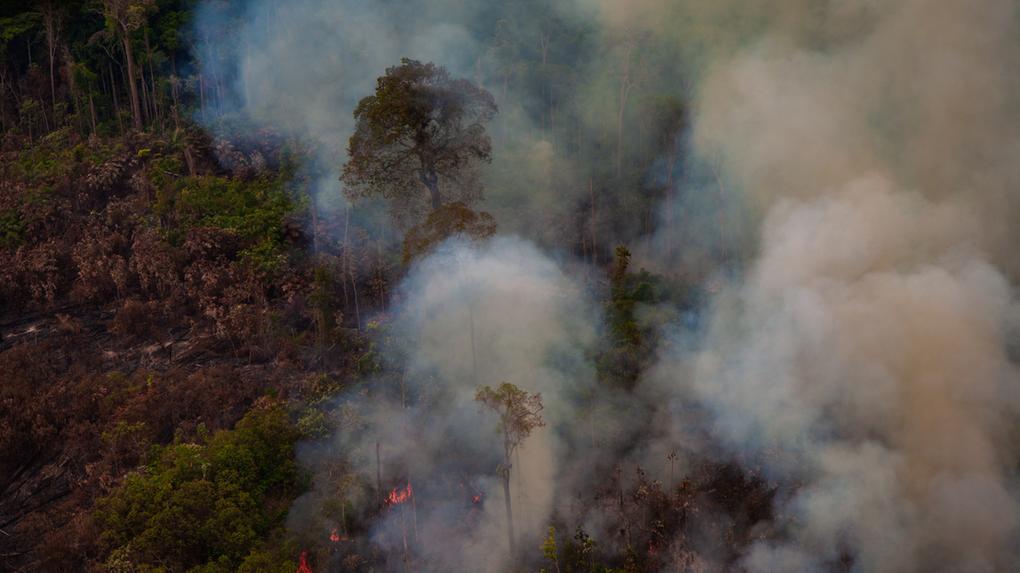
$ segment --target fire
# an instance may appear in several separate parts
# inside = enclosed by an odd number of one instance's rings
[[[344,535],[339,533],[338,528],[333,528],[330,533],[329,540],[334,543],[342,541],[346,541],[349,539]]]
[[[481,494],[477,494],[472,496],[472,503],[477,504],[481,502],[482,498]]]
[[[307,562],[307,551],[302,551],[300,555],[299,565],[295,573],[314,573],[310,567]]]
[[[405,488],[397,488],[392,490],[386,500],[387,504],[392,505],[396,505],[404,503],[410,499],[413,495],[413,491],[410,483],[408,482]]]

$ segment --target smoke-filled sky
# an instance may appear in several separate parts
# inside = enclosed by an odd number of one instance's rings
[[[234,21],[232,47],[207,58],[209,69],[234,81],[234,110],[320,144],[321,193],[339,193],[336,178],[356,101],[371,91],[375,78],[402,56],[434,61],[491,89],[499,102],[487,203],[501,225],[501,237],[483,247],[454,241],[414,267],[405,279],[394,323],[407,341],[409,376],[445,399],[435,412],[398,413],[363,406],[377,422],[361,445],[338,436],[341,447],[363,448],[384,433],[399,443],[401,419],[416,427],[413,451],[390,450],[391,462],[420,472],[488,451],[477,428],[484,421],[471,399],[476,384],[508,380],[544,395],[548,425],[523,450],[516,495],[525,495],[518,527],[533,546],[553,514],[600,469],[622,462],[656,468],[670,449],[763,465],[780,490],[773,533],[747,549],[741,564],[749,571],[824,571],[851,554],[859,571],[1006,571],[1018,567],[1017,421],[1020,387],[1015,359],[1020,313],[1016,298],[1020,163],[1020,11],[1013,0],[933,1],[712,0],[567,0],[533,7],[523,2],[298,1],[253,1],[229,12],[211,1],[199,30]],[[680,99],[687,110],[687,130],[670,139],[630,135],[625,150],[640,175],[600,188],[601,202],[626,206],[638,192],[628,181],[666,181],[682,204],[679,252],[687,245],[739,245],[745,271],[723,275],[725,286],[699,310],[707,317],[695,331],[670,308],[645,309],[669,342],[629,396],[596,391],[590,355],[603,318],[558,233],[590,191],[586,182],[612,169],[618,151],[611,145],[578,146],[584,153],[564,152],[571,137],[613,140],[623,72],[634,75],[628,134],[650,129],[659,117],[651,94]],[[540,49],[544,34],[574,34],[549,57],[572,72],[570,87],[555,96],[557,112],[575,118],[576,133],[564,133],[545,117],[541,85],[501,85],[491,57],[503,29],[523,39],[515,49]],[[473,538],[432,545],[435,563],[483,571],[501,571],[502,514],[489,503]],[[606,241],[630,240],[644,265],[677,278],[693,260],[663,247],[664,202],[649,223],[606,224]],[[464,464],[464,471],[486,495],[498,496],[491,466]],[[674,144],[684,150],[675,175],[662,167]],[[444,507],[423,510],[422,520],[441,520]],[[679,415],[689,405],[706,412],[692,421]],[[741,227],[719,240],[720,222]],[[379,523],[380,539],[395,524]]]

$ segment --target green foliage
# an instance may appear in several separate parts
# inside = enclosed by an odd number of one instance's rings
[[[654,328],[639,321],[639,308],[660,303],[668,296],[660,279],[643,270],[635,274],[629,271],[631,254],[625,246],[617,246],[615,253],[616,257],[610,274],[611,290],[606,310],[607,326],[607,340],[598,361],[599,376],[609,384],[632,388],[655,346]]]
[[[23,12],[7,18],[0,18],[0,50],[4,50],[8,42],[21,35],[32,31],[40,25],[40,14],[36,12]],[[4,55],[4,52],[0,51],[0,56]]]
[[[175,186],[158,190],[153,209],[156,214],[175,223],[165,230],[170,241],[179,240],[187,229],[195,227],[215,227],[235,232],[250,245],[241,251],[241,258],[262,271],[271,272],[280,266],[284,259],[283,248],[283,227],[285,217],[297,207],[285,189],[284,176],[273,178],[261,178],[251,181],[246,181],[216,176],[187,177],[179,180]],[[161,160],[158,164],[164,171],[180,167],[175,161]]]
[[[554,565],[555,571],[559,572],[558,550],[556,542],[556,535],[555,527],[551,526],[548,529],[547,535],[540,547],[544,557]]]
[[[512,453],[530,434],[534,429],[545,426],[541,413],[543,406],[540,393],[531,394],[509,382],[502,382],[498,387],[480,386],[476,391],[475,400],[494,412],[499,416],[498,432],[504,437],[505,456],[507,464]]]
[[[76,172],[100,165],[123,152],[123,147],[120,143],[88,145],[83,143],[74,144],[71,138],[71,130],[67,128],[51,132],[31,146],[21,150],[12,162],[2,165],[6,171],[3,175],[13,180],[20,180],[32,189],[49,184],[66,183]]]
[[[483,126],[498,112],[493,95],[466,79],[452,78],[446,68],[405,58],[400,65],[389,68],[378,80],[375,93],[362,99],[353,114],[358,123],[348,145],[349,162],[344,166],[342,178],[346,185],[346,192],[353,198],[377,196],[390,200],[394,207],[405,211],[423,203],[422,187],[429,192],[428,202],[434,211],[450,198],[468,203],[480,195],[480,187],[472,169],[475,163],[491,160],[491,142]]]
[[[293,573],[297,567],[297,563],[290,557],[299,551],[293,543],[282,543],[272,548],[255,550],[249,554],[237,569],[237,573]]]
[[[101,540],[109,551],[108,564],[113,570],[126,564],[143,570],[147,567],[183,571],[234,571],[243,563],[260,568],[271,556],[260,542],[268,533],[281,525],[286,512],[267,502],[275,498],[289,498],[296,493],[297,476],[293,448],[299,434],[290,422],[282,405],[265,403],[254,408],[232,430],[216,432],[205,444],[179,443],[157,450],[149,466],[128,476],[120,487],[98,503],[95,516],[102,529]]]
[[[21,219],[20,214],[15,209],[5,209],[0,212],[0,248],[11,248],[19,246],[23,242],[25,228],[24,223]]]
[[[279,180],[264,178],[249,182],[213,176],[204,176],[187,179],[177,195],[175,208],[185,226],[210,226],[237,231],[242,237],[259,241],[266,240],[277,242],[281,239],[283,217],[294,207]]]

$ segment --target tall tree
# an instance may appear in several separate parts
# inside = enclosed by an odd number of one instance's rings
[[[474,168],[477,163],[491,161],[491,143],[484,126],[498,111],[492,94],[466,79],[454,78],[443,67],[404,58],[400,65],[389,68],[378,80],[375,93],[362,99],[355,110],[356,129],[349,141],[349,160],[343,169],[342,179],[351,198],[378,196],[389,199],[395,207],[415,209],[426,197],[431,210],[438,210],[447,199],[469,203],[481,196],[481,187]]]
[[[62,14],[61,6],[54,0],[42,0],[39,5],[39,13],[41,14],[47,40],[51,97],[51,110],[55,115],[56,105],[55,55],[56,51],[57,36],[61,24]]]
[[[143,123],[140,98],[138,91],[131,35],[144,25],[148,12],[154,5],[153,0],[103,0],[103,12],[108,25],[122,45],[127,69],[129,93],[134,128],[140,131],[143,127]]]
[[[474,399],[496,413],[499,418],[498,429],[503,438],[504,460],[500,470],[504,492],[509,548],[512,559],[516,557],[516,550],[513,523],[510,483],[511,460],[514,453],[534,429],[545,425],[541,413],[543,406],[540,393],[531,394],[511,383],[503,382],[496,388],[482,386],[477,389]]]

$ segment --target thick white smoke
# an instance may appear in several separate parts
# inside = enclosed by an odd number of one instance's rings
[[[503,454],[495,416],[473,400],[478,386],[510,382],[527,391],[541,393],[547,425],[528,438],[513,461],[511,487],[516,535],[521,546],[535,547],[554,510],[554,492],[561,480],[559,462],[566,457],[565,442],[577,417],[573,397],[591,387],[594,377],[584,357],[593,345],[598,315],[579,286],[562,272],[557,263],[525,241],[503,237],[481,246],[453,240],[416,265],[404,282],[387,335],[400,337],[400,347],[406,351],[400,389],[380,390],[353,399],[351,410],[360,431],[342,429],[335,437],[338,449],[325,455],[361,460],[357,469],[369,483],[374,480],[374,449],[379,442],[386,488],[397,478],[408,478],[418,493],[412,548],[415,569],[433,571],[453,569],[496,572],[505,570],[508,555],[502,487],[495,470]],[[395,555],[400,555],[410,518],[402,508],[385,512],[373,526],[373,542]],[[485,502],[467,510],[472,492],[481,493]],[[292,520],[299,521],[310,508],[299,502]],[[453,477],[461,479],[449,489],[436,485]],[[325,452],[309,452],[320,459]]]
[[[856,10],[815,3],[817,11],[786,12],[812,3],[774,3],[781,25],[710,64],[699,88],[694,138],[700,152],[724,157],[726,173],[764,212],[759,255],[744,280],[718,299],[712,330],[696,357],[666,356],[658,376],[693,394],[713,411],[713,433],[738,452],[763,461],[779,481],[794,489],[778,513],[789,517],[781,536],[754,546],[744,563],[752,571],[821,570],[848,558],[862,571],[1003,571],[1017,567],[1018,498],[1014,486],[1016,451],[1009,439],[1018,409],[1018,372],[1007,352],[1020,315],[1008,273],[1018,261],[1003,245],[1012,212],[1005,197],[1016,197],[1016,162],[1006,154],[1017,146],[1017,89],[1009,67],[1018,63],[1017,8],[1010,2],[991,0],[974,3],[932,2],[860,3]]]
[[[454,389],[463,409],[478,410],[472,399],[478,385],[495,386],[505,381],[542,396],[548,426],[537,431],[522,447],[511,482],[516,505],[515,518],[519,532],[527,541],[543,531],[552,511],[559,461],[566,456],[560,436],[577,418],[572,399],[592,385],[594,376],[584,354],[593,347],[598,314],[581,287],[562,272],[557,264],[526,242],[505,237],[479,249],[454,241],[416,267],[402,288],[407,297],[397,324],[412,342],[408,361],[410,376],[432,373],[436,382]],[[503,495],[494,488],[487,495],[494,503],[486,504],[487,523],[497,536],[492,543],[502,548],[504,538],[502,506],[494,502]],[[471,431],[491,449],[497,444],[494,419],[483,416],[481,426],[458,425],[455,431]],[[492,544],[487,544],[483,552],[492,555]]]

